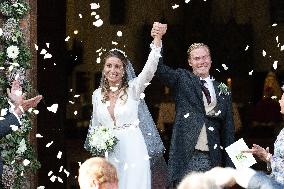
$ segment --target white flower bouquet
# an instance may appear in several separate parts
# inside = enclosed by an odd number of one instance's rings
[[[110,128],[103,126],[97,126],[94,130],[89,133],[86,140],[85,148],[89,151],[90,151],[93,156],[104,156],[106,152],[108,152],[112,151],[115,145],[117,144],[118,140],[114,134],[114,130],[111,128]]]

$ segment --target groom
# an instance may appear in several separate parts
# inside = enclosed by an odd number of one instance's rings
[[[34,106],[35,108],[42,98],[41,94],[37,96],[30,99],[24,99],[24,95],[22,93],[22,89],[18,81],[14,81],[12,84],[11,91],[7,89],[8,96],[12,103],[13,103],[13,107],[11,107],[11,112],[5,115],[3,120],[0,120],[0,139],[4,137],[8,134],[12,132],[11,125],[20,126],[20,118],[23,113]],[[0,156],[0,188],[3,188],[2,184],[3,164],[2,159]]]
[[[193,43],[188,50],[188,65],[192,68],[192,72],[186,69],[178,69],[174,70],[166,65],[161,61],[159,62],[156,74],[162,83],[172,88],[176,106],[176,115],[173,130],[169,155],[169,172],[171,181],[175,186],[188,172],[195,171],[206,171],[216,166],[231,166],[233,165],[230,159],[224,149],[234,142],[234,130],[232,112],[231,94],[226,87],[220,85],[220,83],[212,79],[209,73],[212,62],[209,47],[202,43]],[[155,23],[152,29],[152,36],[159,32],[158,36],[163,33],[163,24]]]

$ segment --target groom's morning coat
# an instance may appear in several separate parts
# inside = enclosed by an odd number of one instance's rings
[[[216,114],[206,115],[203,99],[202,88],[201,90],[200,79],[187,69],[177,69],[175,70],[163,64],[160,58],[160,60],[156,75],[166,85],[173,89],[174,98],[176,106],[176,112],[175,121],[173,126],[173,130],[169,155],[169,166],[170,178],[172,181],[177,180],[181,180],[187,173],[188,167],[188,163],[192,156],[202,127],[205,123],[206,128],[210,158],[213,166],[234,166],[225,151],[225,147],[226,147],[234,142],[234,130],[232,112],[232,107],[231,94],[219,94],[220,92],[218,86],[220,83],[214,80],[213,83],[216,95],[217,103],[214,109]]]

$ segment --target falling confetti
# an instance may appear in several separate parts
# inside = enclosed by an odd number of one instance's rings
[[[95,18],[95,19],[99,19],[100,17],[100,15],[96,15]]]
[[[55,180],[57,177],[53,175],[50,179],[51,182],[55,182]]]
[[[62,155],[62,152],[60,150],[57,155],[57,158],[60,159],[61,159]]]
[[[33,113],[37,115],[38,113],[39,115],[39,110],[34,109],[33,112]]]
[[[78,34],[78,30],[74,30],[73,34],[74,33],[76,36]]]
[[[262,53],[265,58],[266,55],[266,51],[263,50]]]
[[[45,189],[45,186],[38,186],[37,189]]]
[[[184,115],[184,118],[188,118],[189,117],[189,113],[188,113]]]
[[[282,52],[284,49],[284,45],[282,45],[280,49]]]
[[[279,39],[277,35],[276,40],[278,44],[278,39]]]
[[[253,70],[249,72],[249,75],[252,75],[253,74]]]
[[[247,45],[245,49],[245,51],[247,51],[249,47],[249,45]]]
[[[56,113],[58,108],[58,104],[54,104],[51,106],[46,108],[48,109],[48,110],[54,113]]]
[[[91,16],[95,16],[96,14],[97,13],[93,11],[92,13],[91,11]]]
[[[228,70],[228,66],[227,68],[226,64],[222,64],[222,66],[224,70]]]
[[[118,37],[122,37],[122,32],[120,31],[118,31],[117,34]]]
[[[185,3],[189,3],[191,1],[189,0],[185,0]]]
[[[216,114],[215,112],[215,116],[219,116],[217,115],[221,114],[221,111],[219,110]]]
[[[112,41],[113,46],[114,45],[118,45],[118,43],[114,41]]]
[[[53,173],[53,171],[49,171],[48,176],[51,176]]]
[[[277,67],[278,61],[274,61],[273,66],[273,67],[276,71]]]
[[[271,99],[277,99],[277,96],[271,96]]]
[[[74,98],[76,98],[80,97],[80,95],[74,95]]]
[[[272,28],[273,27],[277,26],[277,23],[273,23],[275,24],[272,24]]]
[[[209,127],[208,130],[213,131],[214,131],[214,128],[213,127]]]
[[[63,180],[59,177],[57,177],[58,182],[63,183]]]
[[[175,9],[179,7],[179,5],[175,4],[175,5],[171,7],[174,9]]]
[[[44,59],[48,59],[53,57],[52,56],[50,53],[46,53],[44,56]]]
[[[40,53],[41,55],[42,53],[42,55],[47,53],[48,52],[44,49],[42,49]]]
[[[64,168],[64,173],[65,173],[68,178],[70,174],[66,169],[65,169]]]
[[[46,145],[47,149],[49,147],[53,144],[53,141],[52,141]]]
[[[37,135],[36,133],[36,138],[43,138],[43,136],[42,135],[38,133]]]
[[[99,27],[103,25],[103,21],[100,19],[94,22],[93,23],[94,26]]]
[[[17,131],[18,130],[18,126],[14,125],[10,125],[10,126],[12,130],[13,131]]]
[[[51,47],[50,46],[50,43],[46,43],[47,48]]]
[[[100,7],[99,3],[91,3],[90,5],[92,10],[95,9],[101,8]]]
[[[79,14],[79,18],[82,18],[82,14]]]
[[[77,115],[79,113],[76,111],[74,111],[74,115]]]
[[[38,45],[36,44],[34,44],[36,50],[38,50]]]
[[[68,41],[70,38],[70,36],[67,36],[65,39],[65,41]]]
[[[217,68],[216,71],[220,72],[219,68],[218,70]]]

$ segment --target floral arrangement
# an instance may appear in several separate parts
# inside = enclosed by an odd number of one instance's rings
[[[21,18],[22,20],[30,10],[29,6],[26,0],[2,0],[0,3],[0,11],[2,15],[1,17],[3,21],[2,26],[0,26],[0,102],[0,108],[1,110],[9,108],[8,97],[7,98],[6,88],[9,88],[11,83],[16,78],[20,81],[23,91],[29,94],[32,90],[32,87],[26,77],[26,70],[31,68],[29,61],[31,59],[31,55],[25,41],[23,33],[20,27]],[[31,112],[26,112],[21,118],[22,125],[18,128],[16,127],[12,127],[13,132],[0,140],[0,145],[4,167],[2,178],[4,188],[15,189],[23,188],[23,183],[25,183],[25,175],[31,171],[36,171],[40,166],[32,146],[29,141],[29,133],[32,128],[30,118]]]
[[[219,91],[219,95],[222,95],[220,94],[226,95],[230,94],[230,92],[227,86],[225,86],[227,85],[221,82],[218,86]]]
[[[98,126],[90,132],[87,137],[85,147],[88,151],[90,151],[93,156],[105,156],[106,153],[112,151],[115,145],[117,144],[118,140],[114,134],[114,130],[111,128],[110,128],[103,126]]]

